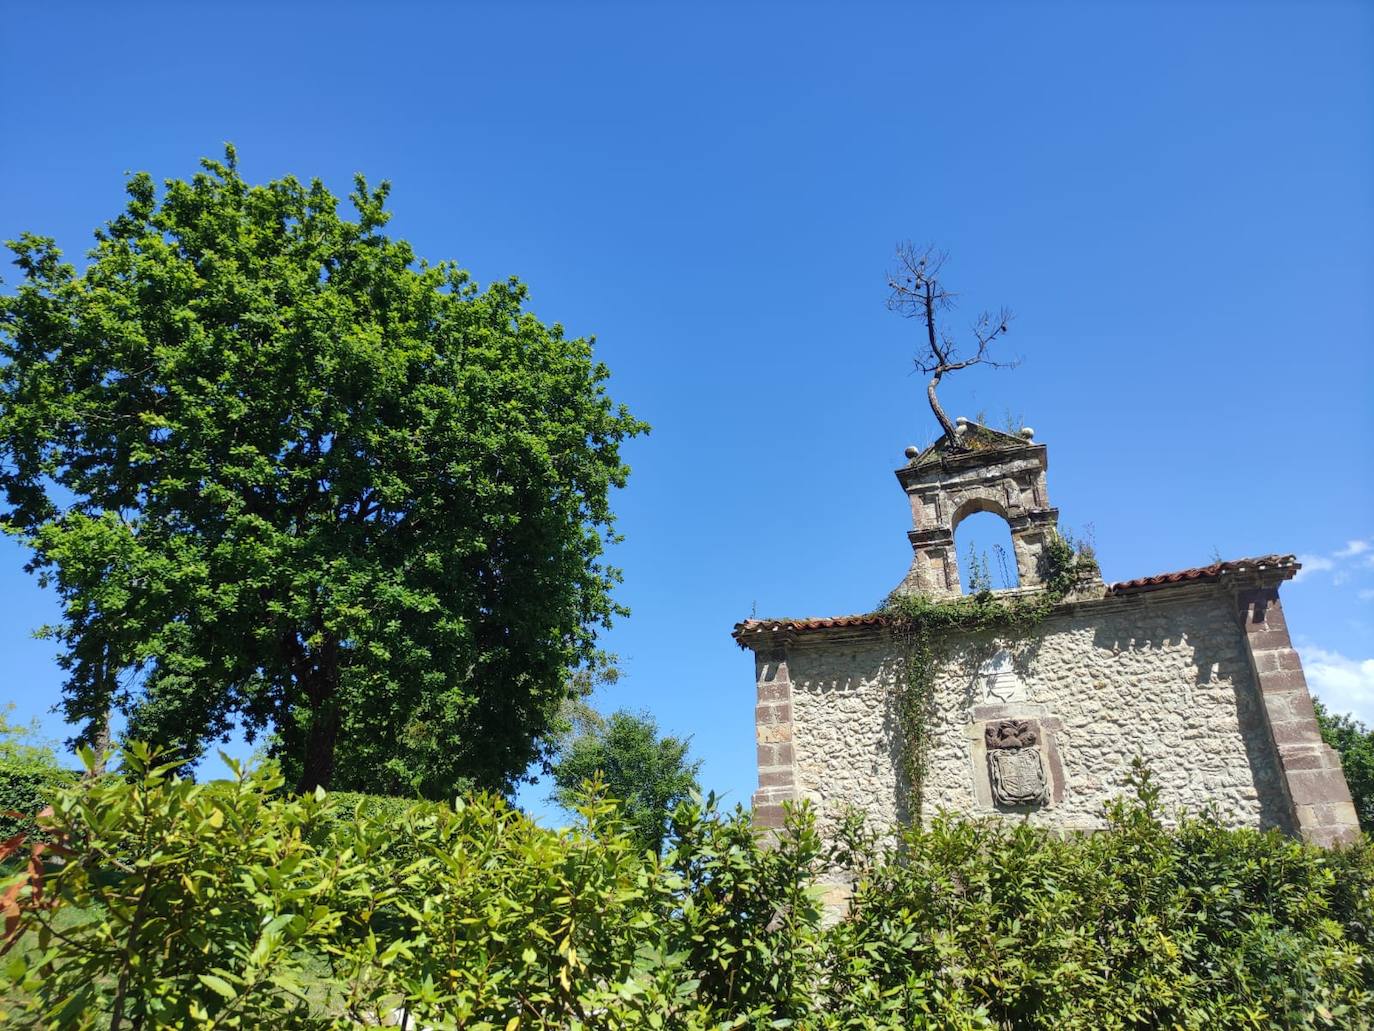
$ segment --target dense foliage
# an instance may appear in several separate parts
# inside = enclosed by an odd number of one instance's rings
[[[95,778],[59,795],[46,826],[64,850],[59,864],[42,852],[7,887],[9,952],[0,962],[0,1019],[40,1026],[129,1028],[352,1027],[407,1009],[410,1026],[442,1028],[802,1028],[809,1029],[1370,1027],[1374,1007],[1374,852],[1368,839],[1345,851],[1324,852],[1272,833],[1227,830],[1203,818],[1165,829],[1148,776],[1140,775],[1135,798],[1113,805],[1103,834],[1065,837],[1018,822],[969,822],[941,817],[885,846],[847,827],[832,850],[822,845],[809,810],[796,808],[776,842],[760,841],[745,813],[721,814],[708,800],[680,804],[662,857],[641,848],[607,801],[589,801],[579,827],[542,829],[492,796],[404,811],[363,805],[351,819],[337,819],[334,796],[280,797],[282,779],[271,769],[240,772],[234,781],[193,785],[137,745],[122,761],[128,777]],[[833,867],[858,877],[849,917],[825,928],[816,883]]]
[[[18,833],[34,836],[40,832],[33,816],[45,807],[49,799],[56,797],[60,789],[73,783],[78,774],[61,766],[53,749],[38,738],[37,726],[15,725],[10,718],[13,705],[0,712],[0,842]]]
[[[0,526],[32,549],[30,569],[62,596],[63,620],[46,631],[63,645],[66,715],[94,742],[112,705],[130,712],[132,734],[195,752],[234,727],[267,734],[290,779],[303,791],[318,784],[444,798],[467,782],[503,789],[544,751],[572,671],[596,659],[595,632],[619,611],[609,593],[618,576],[601,558],[613,522],[607,495],[627,477],[618,446],[645,427],[610,400],[588,339],[571,339],[525,310],[526,289],[514,279],[480,290],[457,265],[419,262],[408,244],[385,236],[387,190],[357,179],[350,222],[321,182],[245,183],[230,152],[187,181],[130,177],[127,209],[100,231],[83,272],[64,262],[51,239],[27,235],[11,245],[23,279],[0,306]]]
[[[1343,771],[1353,799],[1361,828],[1366,834],[1374,834],[1374,729],[1346,714],[1330,713],[1319,701],[1313,700],[1322,739],[1340,755]]]
[[[621,817],[642,846],[659,853],[667,834],[670,816],[677,805],[699,790],[697,776],[701,762],[687,760],[688,740],[659,735],[656,721],[649,714],[618,711],[604,719],[595,719],[566,743],[552,767],[556,802],[573,812],[581,802],[583,783],[597,777],[608,795],[621,801]]]

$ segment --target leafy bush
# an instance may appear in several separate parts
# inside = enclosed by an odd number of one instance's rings
[[[38,739],[36,725],[28,727],[11,723],[9,717],[12,705],[0,713],[0,842],[20,833],[32,836],[38,833],[35,817],[61,789],[73,783],[79,775],[61,767],[52,748]]]
[[[44,762],[0,758],[0,842],[18,833],[35,834],[38,828],[34,818],[61,789],[72,784],[78,778],[75,773]]]
[[[1323,741],[1338,752],[1356,810],[1361,829],[1366,833],[1374,833],[1374,729],[1346,714],[1331,713],[1318,701],[1314,699],[1314,706]]]
[[[124,776],[83,782],[62,792],[44,826],[56,843],[3,887],[11,916],[0,974],[1,1015],[56,1027],[353,1027],[406,1017],[412,1028],[887,1028],[1368,1027],[1374,1007],[1374,851],[1368,839],[1345,851],[1325,852],[1270,833],[1226,829],[1206,818],[1163,827],[1154,789],[1142,771],[1134,799],[1114,804],[1104,833],[1065,837],[1020,823],[971,822],[942,816],[882,847],[852,828],[827,849],[803,805],[776,838],[760,839],[743,811],[720,813],[709,798],[678,805],[662,858],[641,847],[614,803],[590,794],[575,828],[543,829],[492,795],[461,800],[453,807],[316,797],[282,798],[275,768],[236,772],[234,780],[194,786],[140,745],[123,756]],[[857,879],[849,916],[825,927],[816,882],[837,866]]]
[[[1369,934],[1374,911],[1374,854],[1367,839],[1348,851],[1325,852],[1273,833],[1224,829],[1210,819],[1183,820],[1176,831],[1161,825],[1156,790],[1143,770],[1136,771],[1136,798],[1111,805],[1108,832],[1066,837],[1024,824],[973,822],[942,816],[927,830],[906,833],[860,883],[849,916],[833,933],[827,978],[840,1027],[881,1026],[1060,1028],[1198,1027],[1368,1027],[1374,998],[1374,961]]]
[[[321,839],[318,843],[330,847],[326,839],[349,833],[355,823],[361,822],[391,830],[381,847],[387,864],[403,866],[425,854],[417,840],[407,834],[394,832],[404,826],[408,815],[440,811],[449,808],[441,803],[395,796],[375,795],[354,792],[331,792],[328,796],[328,804],[322,812]]]
[[[98,1027],[107,1016],[110,1027],[163,1027],[256,1026],[268,1019],[298,1018],[309,1014],[301,980],[309,946],[319,947],[338,929],[339,915],[317,901],[340,875],[341,858],[307,844],[311,828],[321,822],[322,800],[313,796],[284,800],[274,797],[282,782],[275,767],[239,774],[234,782],[198,785],[175,775],[176,762],[169,763],[137,743],[122,754],[125,777],[96,778],[59,793],[42,825],[58,843],[46,852],[59,860],[14,879],[9,894],[22,907],[12,934],[33,934],[33,949],[12,959],[4,973],[29,993],[49,1027]],[[59,929],[56,915],[69,906],[85,916]]]

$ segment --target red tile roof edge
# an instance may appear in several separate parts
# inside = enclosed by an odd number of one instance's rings
[[[1118,582],[1107,588],[1108,595],[1131,594],[1182,584],[1215,582],[1229,574],[1275,569],[1285,571],[1287,580],[1302,567],[1293,555],[1269,555],[1219,562],[1206,566]],[[799,619],[748,619],[735,624],[732,636],[743,645],[743,635],[777,632],[808,631],[826,629],[879,627],[887,625],[888,617],[880,612],[832,617],[811,617]]]
[[[1132,593],[1176,584],[1194,582],[1214,582],[1229,574],[1276,569],[1287,572],[1286,579],[1295,574],[1301,567],[1295,556],[1291,555],[1271,555],[1212,563],[1211,565],[1120,582],[1111,585],[1108,593]]]
[[[887,625],[887,617],[882,612],[834,617],[812,617],[801,619],[749,619],[736,624],[733,635],[737,637],[744,633],[756,633],[853,627],[871,627]]]

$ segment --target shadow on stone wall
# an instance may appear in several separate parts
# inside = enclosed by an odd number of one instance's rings
[[[1239,721],[1254,781],[1260,796],[1262,830],[1275,827],[1295,836],[1299,830],[1294,824],[1290,808],[1285,801],[1281,775],[1271,743],[1257,684],[1246,662],[1239,673],[1232,676],[1232,685],[1236,698]]]
[[[1261,829],[1277,828],[1289,833],[1295,832],[1283,794],[1279,772],[1265,722],[1256,682],[1244,653],[1244,641],[1221,643],[1216,635],[1203,632],[1193,636],[1181,631],[1164,635],[1159,640],[1125,636],[1100,625],[1094,631],[1094,645],[1109,652],[1192,646],[1193,685],[1200,687],[1218,681],[1230,684],[1235,700],[1237,718],[1253,783],[1259,796]]]
[[[892,685],[892,689],[883,692],[882,733],[887,759],[894,773],[894,810],[897,823],[901,826],[908,825],[912,819],[912,797],[901,728],[900,709],[901,696],[906,690],[905,664],[901,655],[890,655],[883,658],[876,668],[876,675],[883,678],[880,682]]]

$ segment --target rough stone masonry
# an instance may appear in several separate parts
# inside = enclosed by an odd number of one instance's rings
[[[935,723],[930,729],[923,812],[928,819],[939,807],[973,816],[1016,818],[1066,829],[1093,829],[1104,825],[1104,802],[1121,793],[1134,756],[1142,756],[1157,778],[1165,811],[1213,809],[1230,826],[1274,827],[1323,846],[1351,840],[1358,832],[1357,818],[1337,755],[1321,741],[1299,656],[1292,646],[1277,591],[1300,567],[1291,555],[1236,560],[1108,585],[1094,572],[1086,573],[1046,620],[1024,638],[1001,640],[977,634],[950,641],[935,681]],[[810,799],[827,830],[848,806],[858,807],[879,830],[910,819],[896,706],[903,681],[903,654],[884,614],[748,621],[735,625],[734,638],[756,656],[758,789],[754,797],[755,821],[763,828],[780,827],[786,800]],[[961,520],[974,511],[994,512],[1009,525],[1021,593],[1043,591],[1044,548],[1058,521],[1046,487],[1047,452],[1028,429],[1015,437],[959,420],[963,448],[951,448],[945,436],[895,472],[913,509],[913,564],[896,591],[945,598],[961,594],[953,537]]]

